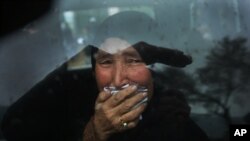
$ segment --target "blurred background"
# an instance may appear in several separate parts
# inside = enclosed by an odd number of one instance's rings
[[[178,69],[158,64],[149,67],[158,72],[161,76],[155,80],[160,81],[164,87],[177,88],[184,92],[192,109],[192,117],[197,124],[207,133],[212,140],[228,140],[228,125],[233,123],[238,124],[249,124],[250,118],[250,103],[248,102],[250,98],[250,59],[250,45],[249,41],[250,37],[250,9],[248,8],[250,1],[244,0],[138,0],[94,0],[90,1],[86,0],[42,0],[38,1],[24,0],[17,1],[1,0],[0,65],[0,121],[7,108],[44,77],[62,64],[67,61],[68,71],[90,67],[90,58],[88,50],[85,47],[93,42],[94,36],[98,26],[108,17],[120,12],[127,11],[135,11],[143,13],[151,17],[157,23],[150,29],[145,30],[145,35],[153,29],[155,37],[144,41],[163,47],[175,48],[183,51],[193,57],[193,64],[183,69]],[[4,138],[0,131],[0,140]]]

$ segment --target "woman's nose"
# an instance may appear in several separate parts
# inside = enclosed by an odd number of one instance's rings
[[[127,70],[126,65],[125,65],[122,63],[116,63],[113,71],[113,85],[117,87],[121,87],[126,84],[128,83],[127,72]]]

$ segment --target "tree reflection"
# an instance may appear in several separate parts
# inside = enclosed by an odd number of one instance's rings
[[[234,39],[230,39],[227,37],[222,40],[223,41],[218,42],[217,46],[212,49],[210,53],[207,57],[207,62],[204,67],[197,70],[199,78],[201,85],[205,86],[202,91],[207,97],[207,108],[213,113],[222,116],[229,122],[231,122],[230,114],[229,112],[232,107],[230,102],[231,98],[235,98],[237,95],[247,93],[249,86],[250,75],[249,74],[250,67],[250,63],[248,58],[250,57],[250,53],[245,44],[247,40],[241,37]],[[241,104],[238,102],[234,101],[235,104]]]
[[[184,71],[171,68],[166,68],[161,72],[159,76],[156,80],[160,82],[162,86],[166,85],[171,88],[175,88],[183,91],[187,96],[191,104],[195,104],[199,103],[211,114],[219,115],[225,119],[228,123],[232,122],[230,111],[234,103],[240,106],[244,106],[244,102],[241,101],[242,97],[241,96],[248,93],[249,89],[250,75],[250,63],[249,59],[250,55],[250,52],[245,44],[247,41],[247,39],[240,37],[234,39],[230,39],[226,36],[222,41],[217,42],[216,46],[212,48],[207,57],[204,67],[197,69],[197,76],[195,79],[192,75],[185,72]]]

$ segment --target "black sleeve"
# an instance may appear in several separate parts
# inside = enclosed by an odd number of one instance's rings
[[[3,119],[2,126],[2,130],[5,138],[9,141],[18,141],[37,140],[35,141],[61,140],[62,136],[61,133],[63,133],[64,128],[62,123],[65,122],[65,102],[64,102],[66,93],[65,95],[63,80],[63,72],[66,70],[64,65],[53,72],[36,85],[30,90],[22,97],[12,105],[8,109]]]

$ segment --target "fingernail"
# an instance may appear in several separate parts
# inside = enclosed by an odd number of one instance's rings
[[[142,120],[143,119],[142,115],[140,115],[139,120]]]
[[[143,92],[142,94],[144,97],[148,95],[147,92]]]
[[[133,85],[132,88],[134,90],[138,89],[137,88],[137,85]]]
[[[147,96],[146,98],[142,100],[142,103],[146,103],[148,100]]]
[[[102,89],[106,92],[108,92],[110,90],[106,87],[105,87]]]
[[[126,84],[124,85],[120,88],[124,89],[130,86],[128,85],[130,84]]]

